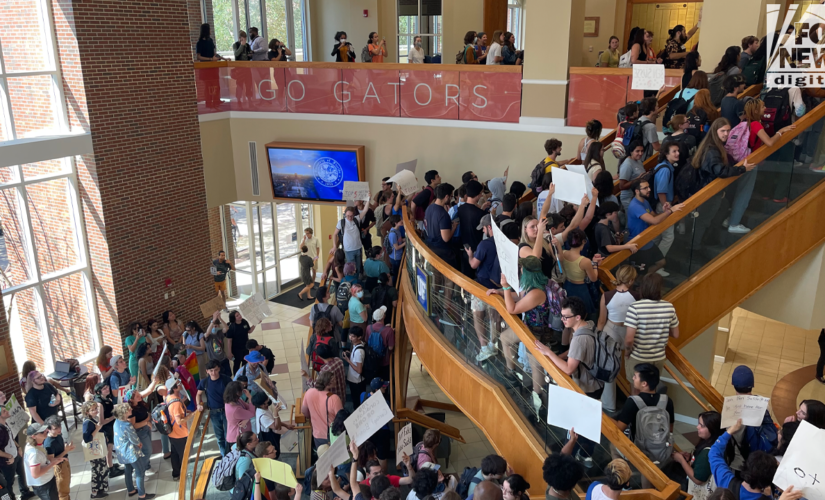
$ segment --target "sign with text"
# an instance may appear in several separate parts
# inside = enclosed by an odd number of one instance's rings
[[[590,176],[583,165],[566,165],[566,168],[571,171],[583,175],[585,180],[586,192],[592,203],[593,201],[593,193],[592,195],[593,185]],[[598,196],[595,201],[598,207],[599,205]]]
[[[319,456],[316,465],[316,472],[317,484],[320,484],[328,475],[330,467],[338,466],[348,461],[350,457],[347,447],[348,437],[347,432],[343,432],[324,453]]]
[[[256,471],[260,473],[263,478],[288,487],[293,488],[297,485],[297,481],[295,477],[293,469],[288,464],[273,459],[265,458],[254,458],[253,463]]]
[[[259,293],[254,294],[241,303],[238,307],[243,317],[247,319],[250,324],[255,325],[261,322],[271,314],[267,303]]]
[[[631,90],[659,90],[665,83],[665,69],[663,64],[634,64],[633,69]]]
[[[601,442],[602,405],[600,401],[589,397],[583,394],[554,385],[549,383],[547,395],[548,401],[548,411],[547,422],[551,425],[569,430],[573,427],[577,434],[596,442]]]
[[[400,429],[397,439],[396,453],[397,457],[396,460],[396,464],[402,463],[404,454],[411,456],[413,452],[412,433],[412,424],[409,423]]]
[[[581,204],[582,198],[587,192],[586,176],[571,170],[567,170],[553,167],[551,171],[555,190],[553,198],[577,205]]]
[[[745,426],[759,426],[761,425],[770,400],[765,397],[750,395],[733,395],[725,398],[721,418],[721,427],[726,428],[736,423],[737,420],[741,418]]]
[[[342,200],[347,201],[370,201],[370,188],[368,182],[344,181],[343,188]]]
[[[380,429],[388,422],[392,420],[393,414],[386,402],[382,391],[378,391],[368,398],[345,420],[344,424],[351,439],[359,446]]]
[[[225,302],[222,297],[216,295],[216,297],[200,305],[200,308],[205,319],[206,318],[211,318],[215,311],[220,311],[226,308]]]
[[[398,188],[405,196],[409,196],[419,191],[418,183],[414,173],[408,170],[402,170],[388,180],[387,183],[396,183]]]
[[[10,399],[4,405],[9,414],[6,423],[11,430],[12,436],[17,436],[21,430],[29,425],[30,419],[29,413],[19,404],[14,394],[12,394]]]
[[[517,292],[521,291],[519,280],[518,263],[518,246],[507,238],[494,221],[492,225],[493,230],[493,234],[497,255],[501,269],[507,280],[508,284]],[[494,276],[492,281],[496,281]]]
[[[825,431],[805,421],[801,421],[774,475],[773,482],[777,487],[784,490],[793,485],[795,490],[800,491],[807,500],[825,500]]]

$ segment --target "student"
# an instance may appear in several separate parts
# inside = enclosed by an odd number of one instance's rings
[[[687,103],[686,112],[690,112],[694,105],[694,97],[700,90],[709,88],[708,79],[707,75],[704,71],[696,70],[685,86],[673,98],[683,98]]]
[[[697,139],[697,141],[701,140],[708,130],[711,123],[720,116],[716,106],[712,103],[709,89],[701,89],[696,93],[692,103],[692,107],[687,116],[690,126],[687,131]]]
[[[42,500],[59,500],[54,468],[67,458],[56,458],[52,461],[48,460],[46,451],[43,444],[47,436],[48,427],[41,423],[35,422],[26,429],[27,445],[23,458],[26,474],[27,484],[31,486],[37,496]]]
[[[515,46],[515,38],[514,34],[508,31],[503,35],[502,54],[502,65],[521,65],[523,60],[523,51],[518,50]]]
[[[742,73],[739,65],[741,48],[737,46],[729,46],[726,50],[722,58],[716,67],[713,72],[715,74],[724,73],[728,76]]]
[[[62,398],[55,387],[51,385],[43,374],[36,370],[28,373],[25,386],[25,402],[33,421],[42,424],[47,418],[57,415],[62,404]],[[118,355],[113,357],[110,363],[113,367],[117,365],[117,360],[121,360],[120,365],[121,371],[125,370],[126,363],[123,361],[121,356]],[[114,372],[111,378],[115,378]]]
[[[143,459],[142,445],[133,426],[129,421],[132,411],[129,402],[115,405],[114,414],[117,418],[114,426],[115,440],[115,451],[119,461],[126,465],[125,480],[127,494],[131,496],[138,495],[140,499],[153,498],[155,494],[147,494],[144,487],[147,462]],[[134,483],[132,476],[134,470]]]
[[[332,50],[331,55],[335,57],[335,62],[355,62],[357,59],[351,43],[347,41],[347,33],[343,31],[338,31],[334,38],[336,42]]]
[[[682,452],[674,451],[672,457],[682,468],[688,477],[687,492],[692,495],[698,500],[708,500],[709,495],[717,488],[710,469],[709,452],[713,445],[723,432],[721,428],[721,415],[714,411],[708,411],[700,414],[698,418],[697,431],[700,441],[696,445],[693,452]]]
[[[645,149],[641,161],[645,161],[659,151],[660,146],[656,124],[658,117],[657,107],[658,103],[656,97],[646,97],[642,102],[639,111],[641,115],[637,121],[636,126],[640,128],[639,134],[642,140],[642,144]]]
[[[371,63],[383,63],[384,59],[387,55],[386,42],[383,38],[379,40],[379,35],[375,32],[370,32],[368,40],[368,50],[372,58]]]
[[[667,138],[664,143],[659,155],[659,164],[655,167],[654,182],[654,193],[657,201],[656,208],[656,213],[661,214],[671,207],[675,196],[674,183],[676,175],[675,166],[679,162],[680,152],[679,144]],[[672,225],[662,233],[658,245],[660,251],[663,257],[665,257],[673,243],[674,239],[674,228]],[[658,272],[666,277],[670,274],[661,269]]]
[[[635,140],[629,144],[627,149],[628,155],[619,168],[619,187],[621,190],[620,199],[625,211],[627,211],[631,202],[634,197],[634,192],[631,188],[632,182],[637,179],[646,172],[642,159],[644,155],[644,147],[641,141]]]
[[[172,480],[180,480],[182,458],[185,451],[186,443],[189,433],[186,423],[187,410],[181,400],[182,396],[182,385],[176,379],[172,378],[167,380],[165,385],[167,394],[165,400],[170,415],[172,419],[172,429],[169,435],[171,447]]]
[[[61,425],[57,416],[52,416],[47,419],[45,424],[48,428],[48,436],[44,442],[44,447],[49,461],[66,457],[76,447],[71,443],[65,444],[61,431]],[[71,468],[68,460],[64,460],[56,465],[54,469],[57,485],[59,500],[70,500],[71,476]]]
[[[545,142],[544,148],[547,153],[547,157],[543,161],[545,165],[544,173],[546,174],[551,173],[552,168],[554,167],[558,168],[561,164],[557,160],[562,148],[562,142],[554,137]]]
[[[349,339],[352,346],[351,352],[344,352],[343,357],[344,361],[348,364],[347,377],[347,384],[350,390],[350,394],[352,398],[353,410],[357,409],[360,405],[360,401],[359,396],[363,391],[365,384],[363,374],[365,356],[364,339],[363,341],[364,330],[358,326],[352,326],[349,331]]]
[[[648,181],[638,178],[630,185],[635,195],[629,204],[627,212],[627,219],[628,239],[631,241],[645,230],[652,225],[657,225],[663,222],[671,213],[680,212],[684,205],[679,204],[665,208],[663,212],[654,216],[653,211],[647,199],[651,189]],[[648,274],[656,272],[664,267],[665,259],[658,246],[651,241],[639,249],[636,261],[647,267],[646,271]]]
[[[384,273],[388,274],[390,273],[390,269],[384,261],[383,247],[379,246],[375,246],[368,250],[367,255],[368,258],[364,264],[364,270],[367,277],[365,286],[371,293],[377,282],[377,280],[380,274]]]
[[[487,52],[486,65],[500,65],[503,59],[502,54],[502,39],[504,32],[501,30],[496,30],[493,35],[493,42],[492,44]]]
[[[336,224],[336,230],[333,235],[333,247],[330,252],[331,255],[338,246],[343,244],[343,248],[346,258],[346,262],[354,262],[358,273],[360,274],[362,246],[360,226],[360,219],[357,213],[357,208],[353,206],[349,206],[345,210],[344,218]]]
[[[217,360],[221,365],[222,373],[230,375],[231,371],[229,361],[234,358],[231,345],[225,345],[233,341],[225,342],[227,333],[229,328],[220,315],[220,311],[215,311],[205,333],[206,352],[208,360]],[[236,347],[242,347],[241,343]]]
[[[486,202],[481,208],[477,205],[482,195],[483,187],[480,182],[472,180],[465,185],[467,196],[466,203],[459,207],[458,212],[458,216],[460,227],[460,236],[462,244],[469,245],[474,252],[477,249],[478,245],[483,239],[483,233],[481,229],[481,221],[484,215],[488,212],[489,202]],[[474,277],[475,273],[470,266],[465,253],[462,256],[462,272],[469,277]]]
[[[588,496],[590,500],[619,500],[622,491],[631,489],[630,482],[632,471],[627,462],[620,458],[615,459],[608,463],[604,470],[605,476],[605,483],[593,482],[588,489]]]
[[[413,47],[411,47],[408,56],[408,62],[412,64],[423,64],[425,61],[425,52],[422,46],[422,38],[419,36],[415,36],[413,40]]]
[[[472,45],[476,38],[476,32],[471,30],[466,32],[463,40],[464,42],[463,55],[461,59],[463,64],[479,64],[479,61],[476,60],[475,53],[475,47]]]
[[[222,457],[226,455],[227,449],[226,444],[227,424],[223,396],[226,387],[232,382],[231,378],[221,373],[221,366],[219,362],[212,360],[206,365],[206,372],[209,376],[199,381],[196,397],[198,411],[204,411],[204,409],[208,409],[213,430],[215,434]]]
[[[449,184],[442,184],[437,187],[434,202],[427,206],[425,217],[426,235],[425,242],[433,252],[451,266],[456,267],[456,262],[455,255],[452,249],[449,245],[459,221],[451,221],[448,213],[445,207],[452,195],[453,190],[453,186]]]
[[[673,403],[666,394],[660,394],[655,392],[660,380],[660,373],[657,367],[649,363],[640,363],[636,364],[628,360],[627,366],[631,366],[634,373],[630,379],[633,387],[633,394],[626,401],[615,423],[621,432],[629,429],[630,438],[645,455],[660,467],[671,457],[672,447],[669,443],[669,433],[673,431],[674,417],[674,408]],[[647,407],[655,407],[666,412],[668,427],[665,431],[668,435],[668,443],[651,443],[658,446],[652,449],[647,449],[645,445],[648,439],[659,437],[643,434],[642,429],[637,428],[637,416],[639,411]]]
[[[763,145],[772,147],[782,135],[796,128],[794,124],[789,125],[775,132],[774,136],[769,136],[761,122],[765,112],[765,103],[760,99],[751,99],[745,105],[743,120],[747,120],[750,133],[748,141],[748,145],[751,151],[755,151]],[[737,181],[736,192],[728,228],[729,232],[740,234],[748,233],[749,229],[739,223],[749,202],[755,184],[756,172],[749,172]],[[776,203],[784,204],[788,202],[788,195],[791,179],[791,173],[780,175],[778,180],[775,184],[773,198],[767,197],[762,199],[771,199]],[[792,118],[804,116],[805,106],[798,87],[788,89],[792,114]]]
[[[571,500],[579,497],[573,494],[573,490],[584,475],[584,469],[581,464],[563,449],[561,453],[551,453],[544,461],[542,469],[542,475],[545,482],[548,486],[545,496],[547,500]],[[571,439],[569,443],[575,443],[575,439]],[[571,436],[575,435],[571,428]]]
[[[585,305],[586,312],[592,314],[597,312],[590,290],[585,282],[585,277],[594,283],[598,282],[598,267],[603,257],[597,253],[593,256],[592,260],[581,254],[587,238],[583,230],[576,228],[570,233],[568,242],[570,250],[563,250],[560,261],[564,270],[565,280],[563,285],[568,297],[579,297]],[[591,205],[596,205],[594,201]]]
[[[759,48],[760,44],[759,39],[755,36],[751,35],[743,38],[741,43],[742,51],[740,55],[739,64],[740,69],[744,70],[745,67]]]
[[[95,440],[97,434],[101,431],[103,426],[102,419],[100,415],[100,405],[92,401],[83,402],[81,409],[81,413],[84,419],[82,429],[82,439],[84,443],[90,443]],[[109,486],[109,469],[106,464],[106,458],[102,457],[90,461],[91,467],[91,498],[98,499],[108,496],[107,490]],[[27,490],[22,490],[24,493],[21,499],[26,500],[32,497],[34,494]],[[23,483],[25,476],[18,478],[18,483]],[[10,480],[7,484],[11,485]]]
[[[343,400],[329,390],[329,386],[333,378],[332,372],[320,372],[312,388],[307,390],[302,402],[302,413],[309,416],[312,429],[313,441],[316,447],[329,443],[329,429],[338,412],[343,409]]]
[[[601,68],[618,68],[619,62],[621,55],[618,50],[619,42],[619,38],[615,36],[611,36],[609,40],[609,45],[607,49],[600,54],[598,66]]]
[[[311,227],[304,230],[304,235],[300,244],[300,246],[307,246],[308,250],[308,255],[313,259],[313,269],[316,270],[317,261],[321,252],[321,247],[319,239],[314,236],[314,231]]]
[[[486,238],[478,243],[475,252],[470,246],[465,246],[465,249],[469,265],[475,272],[477,281],[486,288],[497,288],[498,286],[495,282],[499,279],[501,272],[495,244],[493,237],[492,218],[490,214],[484,214],[477,226]]]
[[[474,48],[475,50],[475,57],[479,64],[486,64],[487,50],[488,50],[487,43],[487,34],[483,32],[477,32],[477,43]]]
[[[690,51],[685,57],[685,63],[683,67],[683,74],[681,82],[681,89],[687,89],[692,78],[702,64],[701,57],[698,51]]]
[[[683,67],[688,52],[685,46],[686,42],[695,34],[699,27],[698,22],[690,31],[686,31],[685,25],[678,25],[668,31],[669,37],[665,46],[665,58],[664,63],[666,68],[673,69],[678,69]]]
[[[301,248],[301,254],[299,257],[300,276],[304,287],[299,291],[298,296],[299,300],[304,301],[304,295],[305,293],[308,300],[315,300],[315,298],[311,296],[311,292],[315,284],[314,261],[309,255],[309,248],[304,244]]]
[[[741,500],[760,500],[765,495],[772,498],[771,484],[778,466],[776,459],[764,451],[756,450],[751,452],[741,471],[741,479],[737,479],[732,468],[727,465],[724,458],[725,450],[732,435],[740,431],[742,427],[742,421],[740,419],[723,433],[712,447],[709,454],[709,459],[712,472],[717,488],[727,488],[738,492],[737,497]]]
[[[237,372],[240,367],[246,364],[244,358],[248,352],[246,345],[250,338],[250,334],[255,331],[257,325],[250,326],[249,322],[243,318],[240,311],[235,310],[229,313],[228,324],[228,329],[226,333],[227,344],[226,349],[233,354],[233,362],[232,373]]]
[[[500,486],[505,475],[512,474],[512,469],[509,468],[506,460],[499,455],[491,454],[482,459],[480,469],[471,480],[468,489],[468,498],[473,495],[477,485],[483,481],[490,481]]]
[[[436,187],[441,184],[441,178],[436,170],[431,170],[426,172],[424,177],[427,184],[422,190],[411,199],[409,210],[413,215],[419,230],[426,230],[424,222],[426,210],[435,199],[440,197],[436,196]],[[452,188],[449,192],[452,193]]]
[[[746,87],[744,77],[738,74],[726,76],[723,82],[723,87],[726,93],[721,102],[721,116],[727,119],[731,127],[735,127],[739,123],[744,112],[745,101],[737,98],[743,92]]]
[[[598,221],[594,229],[594,234],[596,251],[604,257],[616,252],[627,250],[634,254],[639,249],[635,243],[617,244],[617,240],[616,236],[621,228],[618,216],[620,209],[619,205],[612,201],[605,201],[597,210],[597,215]]]
[[[292,52],[286,47],[284,43],[275,38],[274,38],[268,43],[268,48],[270,49],[267,53],[267,60],[272,61],[288,61],[287,56],[292,55]]]
[[[733,442],[726,450],[727,457],[726,461],[730,468],[736,471],[742,471],[748,456],[742,456],[742,450],[747,449],[752,453],[757,450],[768,452],[775,448],[778,441],[776,428],[768,410],[765,411],[761,425],[756,427],[748,426],[743,426],[730,434],[730,438]],[[731,382],[737,395],[751,395],[754,384],[754,375],[752,370],[743,364],[734,368],[731,378]]]
[[[786,418],[786,422],[793,421],[800,421],[804,420],[818,428],[825,429],[825,404],[817,400],[808,399],[801,402],[797,411],[795,414]]]
[[[665,350],[669,337],[679,338],[679,321],[674,308],[672,304],[661,299],[663,278],[656,274],[647,274],[642,279],[639,288],[640,299],[629,306],[627,312],[625,320],[626,333],[625,342],[625,361],[626,373],[628,380],[632,379],[635,373],[634,366],[639,363],[652,363],[660,372],[664,365],[666,356]],[[631,394],[638,394],[638,389],[634,386]]]

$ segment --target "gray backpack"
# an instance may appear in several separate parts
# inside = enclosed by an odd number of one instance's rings
[[[587,334],[593,338],[595,343],[593,365],[585,367],[594,378],[601,381],[609,383],[614,381],[621,368],[622,346],[606,333],[602,331],[597,333]]]
[[[634,444],[652,461],[661,465],[670,458],[673,450],[671,437],[669,415],[666,409],[668,399],[667,395],[661,394],[657,406],[647,406],[640,396],[630,396],[638,408],[634,430],[635,434]]]

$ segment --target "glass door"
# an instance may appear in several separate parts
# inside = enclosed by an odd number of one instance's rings
[[[230,275],[229,289],[231,289],[230,297],[238,297],[251,294],[253,290],[252,265],[250,258],[250,246],[253,236],[247,214],[247,204],[243,202],[236,202],[228,205],[228,210],[222,211],[222,216],[229,219],[228,224],[224,223],[224,228],[228,228],[228,234],[224,235],[225,242],[224,246],[226,250],[228,260],[233,263],[235,270]]]

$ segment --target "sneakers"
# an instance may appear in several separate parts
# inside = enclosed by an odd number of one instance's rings
[[[577,461],[581,462],[584,467],[589,469],[593,467],[594,463],[592,458],[581,455],[581,451],[580,450],[576,453],[575,457]]]
[[[795,160],[793,162],[793,167],[796,168],[802,167],[805,164],[801,161]]]
[[[729,226],[729,216],[727,219],[726,217],[722,223],[722,225],[724,228],[728,228]]]
[[[103,498],[107,497],[108,495],[109,494],[102,490],[101,490],[96,493],[90,496],[90,498],[96,499]]]
[[[728,232],[734,234],[745,234],[749,232],[751,230],[743,225],[739,224],[740,225],[729,226],[728,228]]]
[[[670,273],[669,273],[663,269],[659,269],[656,273],[661,276],[664,277],[669,277],[670,275]]]
[[[537,414],[540,414],[541,406],[542,402],[540,396],[536,392],[532,392],[532,402],[534,409]]]
[[[825,173],[825,166],[813,167],[813,166],[809,169],[813,172],[821,173]]]
[[[495,350],[492,345],[488,344],[487,346],[482,346],[479,353],[476,357],[476,361],[480,362],[485,360],[495,355]]]
[[[121,468],[117,466],[113,466],[113,467],[109,469],[109,477],[111,478],[121,476],[125,474],[125,472],[124,468]]]

